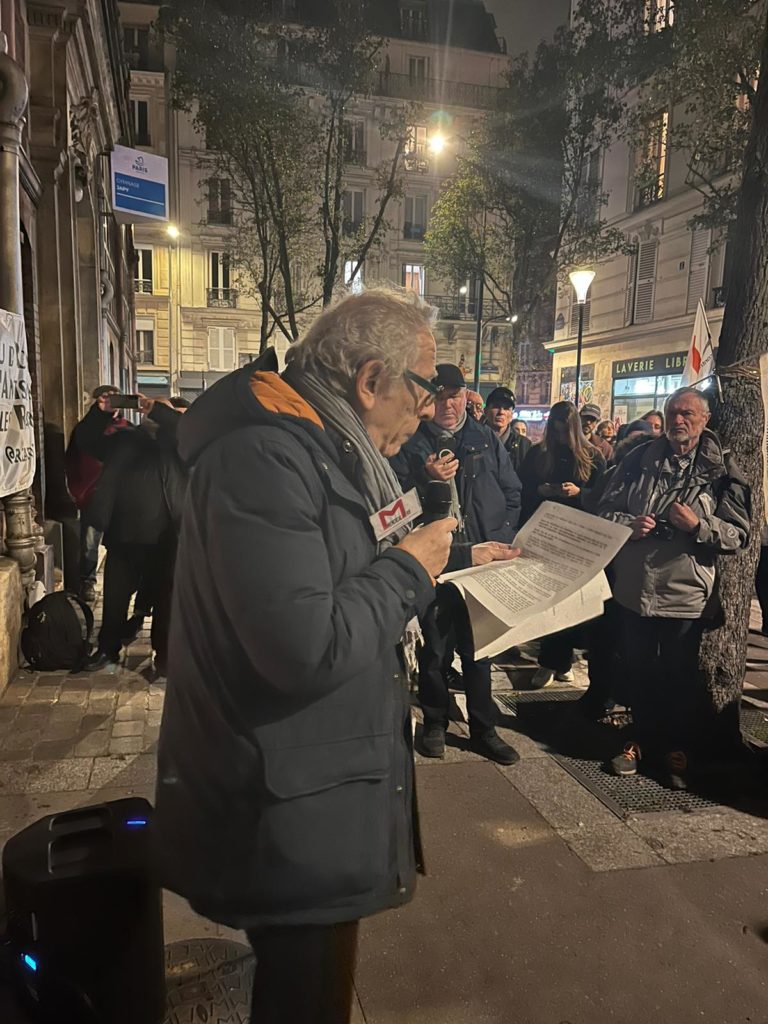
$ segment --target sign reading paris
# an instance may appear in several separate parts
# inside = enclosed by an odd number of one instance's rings
[[[115,146],[112,156],[112,182],[113,206],[117,219],[122,223],[133,223],[145,221],[168,221],[168,162],[166,158],[121,146]]]

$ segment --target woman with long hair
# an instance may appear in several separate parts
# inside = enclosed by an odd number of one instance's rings
[[[574,404],[567,401],[560,401],[552,405],[542,441],[528,452],[521,467],[520,476],[523,485],[521,522],[530,518],[542,502],[549,500],[583,509],[584,503],[606,469],[605,458],[584,436],[579,415]],[[542,688],[554,679],[560,682],[573,682],[572,664],[575,633],[571,628],[542,639],[539,658],[539,668],[532,680],[532,688]]]
[[[572,402],[560,401],[552,405],[542,441],[530,449],[519,471],[523,487],[521,523],[529,519],[543,501],[550,500],[580,508],[588,494],[605,470],[606,464],[602,455],[584,436],[579,416]]]

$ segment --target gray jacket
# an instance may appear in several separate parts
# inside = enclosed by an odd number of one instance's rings
[[[715,614],[716,555],[734,553],[748,544],[750,525],[750,489],[737,466],[714,433],[706,429],[690,459],[675,460],[666,437],[648,442],[631,451],[613,473],[598,506],[598,515],[628,525],[639,515],[654,515],[667,536],[652,536],[626,543],[614,560],[614,596],[619,604],[645,617],[696,618]],[[700,519],[700,527],[692,535],[668,525],[668,508],[674,500],[689,505]]]

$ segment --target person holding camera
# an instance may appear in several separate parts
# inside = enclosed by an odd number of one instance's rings
[[[632,535],[614,560],[613,596],[620,610],[622,647],[628,675],[635,738],[612,762],[613,772],[624,777],[637,774],[641,759],[648,765],[659,761],[670,788],[686,788],[690,758],[704,753],[703,725],[708,706],[706,688],[697,663],[702,632],[717,614],[716,555],[733,553],[747,546],[750,526],[750,490],[740,470],[713,431],[706,429],[711,414],[706,395],[692,387],[681,387],[669,398],[665,409],[666,434],[633,449],[616,469],[598,505],[598,515],[632,527]]]
[[[127,615],[131,597],[141,587],[152,606],[152,646],[155,653],[155,672],[162,677],[166,672],[170,606],[177,540],[187,485],[187,472],[176,451],[176,431],[189,403],[183,398],[162,399],[106,394],[99,397],[74,432],[78,446],[105,464],[87,509],[87,523],[103,533],[107,554],[104,576],[103,618],[97,648],[85,664],[84,671],[114,670],[121,650],[130,632]],[[104,432],[116,408],[136,408],[144,415],[140,427],[111,434]]]

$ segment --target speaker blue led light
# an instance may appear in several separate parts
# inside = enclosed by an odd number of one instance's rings
[[[141,819],[137,818],[135,819],[130,819],[126,821],[126,826],[131,827],[142,827],[147,825],[147,819]]]
[[[36,972],[38,969],[38,963],[36,959],[27,953],[23,953],[21,958],[23,963],[27,968],[33,972]]]

